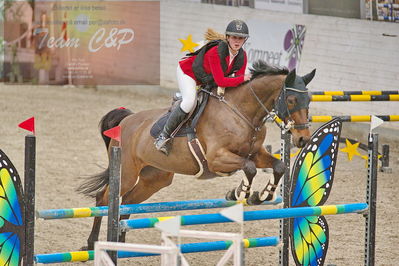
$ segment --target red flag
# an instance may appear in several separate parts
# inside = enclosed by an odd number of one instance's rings
[[[124,107],[118,107],[120,108],[116,108],[119,110],[127,109]]]
[[[34,134],[35,134],[35,122],[34,117],[32,117],[20,123],[18,126],[21,128],[31,132]]]
[[[121,138],[121,128],[120,126],[116,126],[116,127],[110,129],[103,132],[104,135],[120,142]]]

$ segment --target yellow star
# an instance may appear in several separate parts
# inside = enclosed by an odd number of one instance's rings
[[[292,158],[298,155],[300,151],[300,149],[298,149],[295,153],[291,153],[290,156],[290,158]],[[274,157],[280,160],[281,158],[281,154],[279,153],[275,153],[271,155],[275,156]]]
[[[361,158],[365,160],[365,166],[367,169],[368,165],[368,155],[362,155]]]
[[[296,157],[299,153],[301,149],[298,149],[295,153],[291,153],[290,156],[290,158]]]
[[[181,52],[188,51],[192,53],[193,52],[195,47],[199,46],[199,44],[192,41],[192,36],[190,33],[187,37],[187,39],[179,39],[179,40],[183,45],[182,49],[181,47]]]
[[[343,152],[349,153],[348,154],[348,159],[351,161],[354,155],[355,156],[357,155],[360,156],[362,155],[357,151],[357,149],[360,143],[359,142],[354,144],[352,144],[347,138],[346,141],[346,147],[340,150]]]
[[[365,166],[367,169],[368,165],[368,155],[364,155],[360,157],[365,160]],[[377,155],[378,161],[379,162],[382,156],[383,155],[379,154]],[[378,163],[377,166],[378,168]]]
[[[281,158],[281,157],[280,153],[276,153],[271,155],[275,156],[274,157],[280,160]]]

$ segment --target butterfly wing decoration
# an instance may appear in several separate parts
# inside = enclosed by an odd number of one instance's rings
[[[295,161],[293,169],[291,190],[290,207],[298,207],[319,206],[324,204],[328,198],[333,182],[339,142],[342,125],[341,121],[337,118],[325,124],[314,132],[309,142],[300,152]],[[323,265],[328,247],[328,225],[324,216],[307,216],[292,219],[290,224],[291,248],[296,265]]]
[[[21,182],[17,171],[5,153],[0,148],[0,265],[13,266],[20,265],[24,250],[23,249],[25,229],[24,224],[24,200]]]

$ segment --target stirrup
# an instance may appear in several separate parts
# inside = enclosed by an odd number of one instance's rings
[[[157,140],[153,143],[155,144],[155,148],[160,151],[167,155],[169,154],[168,142],[172,139],[169,137],[167,137],[162,134],[156,139]]]

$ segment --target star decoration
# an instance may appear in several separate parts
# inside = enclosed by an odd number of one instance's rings
[[[343,152],[344,152],[348,153],[348,159],[351,161],[354,155],[355,156],[361,156],[361,155],[357,150],[358,147],[360,143],[359,142],[354,144],[352,144],[347,138],[346,140],[346,147],[342,149],[339,149]]]
[[[290,158],[293,158],[297,156],[301,150],[302,149],[298,149],[295,153],[291,153],[290,156]]]
[[[295,153],[291,153],[290,156],[290,158],[293,158],[297,156],[301,150],[302,149],[298,149]],[[280,160],[281,160],[281,154],[279,153],[275,153],[271,155],[275,156],[274,157]]]
[[[367,169],[368,165],[368,155],[364,155],[360,157],[365,160],[365,166]],[[382,156],[381,154],[378,154],[377,157],[378,158],[378,162],[379,162]],[[378,168],[378,165],[377,166]]]
[[[192,53],[193,52],[195,47],[199,46],[199,44],[192,41],[192,36],[193,35],[189,34],[186,39],[179,39],[179,40],[183,45],[182,49],[181,47],[181,52],[188,51]]]

